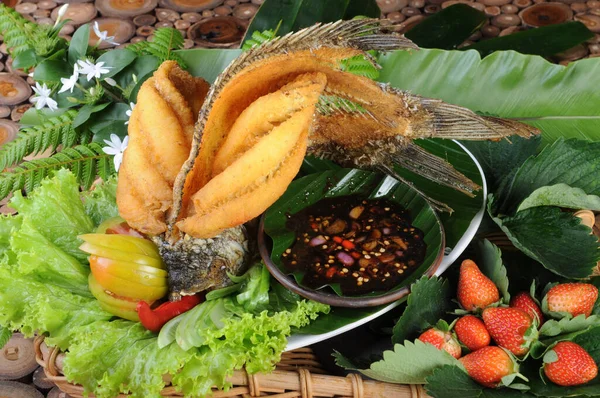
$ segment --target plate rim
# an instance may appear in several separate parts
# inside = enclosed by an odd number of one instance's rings
[[[458,141],[453,139],[452,141],[458,145],[474,162],[482,178],[482,206],[472,219],[464,234],[459,240],[453,249],[449,253],[445,254],[434,275],[439,276],[462,254],[474,237],[482,221],[485,212],[487,196],[487,182],[482,167],[476,158],[463,144]],[[294,334],[288,337],[288,342],[285,351],[290,351],[304,347],[332,338],[369,322],[390,311],[404,302],[399,300],[388,305],[375,313],[331,331],[320,334]]]

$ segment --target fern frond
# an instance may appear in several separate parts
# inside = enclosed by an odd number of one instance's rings
[[[378,69],[371,60],[367,59],[362,55],[359,55],[345,59],[340,62],[341,69],[350,73],[357,75],[366,77],[372,79],[377,79],[379,76],[379,71]]]
[[[106,180],[115,172],[111,155],[104,153],[100,144],[94,142],[87,145],[81,145],[71,148],[67,148],[51,157],[24,162],[10,171],[0,174],[0,198],[5,198],[9,193],[23,189],[29,192],[41,184],[41,181],[53,171],[63,168],[70,169],[84,188],[89,188],[98,176]]]
[[[91,142],[91,134],[88,130],[80,134],[73,128],[72,124],[77,112],[74,110],[70,110],[61,115],[49,119],[43,124],[24,129],[19,132],[16,139],[0,147],[0,170],[20,162],[25,156],[39,153],[49,149],[55,150],[60,144],[64,148],[73,146],[79,144],[85,144]]]
[[[178,62],[180,66],[185,67],[183,59],[173,51],[183,48],[184,39],[181,33],[177,30],[173,28],[159,28],[154,33],[154,37],[152,41],[146,41],[132,44],[127,47],[129,50],[133,51],[139,55],[152,55],[158,58],[162,62],[169,60],[174,60]]]
[[[368,113],[366,109],[359,104],[353,102],[347,99],[343,98],[333,95],[321,95],[317,104],[317,110],[320,114],[325,115],[329,115],[335,113],[357,113],[364,114]]]
[[[0,4],[0,33],[3,37],[3,41],[5,42],[13,57],[15,57],[26,50],[34,49],[35,37],[35,31],[38,25],[29,21],[24,18],[17,12],[13,9],[3,4]]]

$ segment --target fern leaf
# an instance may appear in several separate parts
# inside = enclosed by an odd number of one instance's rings
[[[362,55],[359,55],[345,59],[340,62],[341,69],[350,73],[366,77],[372,79],[377,79],[379,76],[379,69],[371,60],[367,59]]]
[[[366,114],[367,110],[359,104],[353,102],[347,99],[332,95],[321,95],[317,104],[317,109],[320,114],[325,115],[329,115],[335,113],[345,113],[352,114],[357,113],[362,114]]]
[[[71,170],[81,185],[86,189],[90,187],[97,176],[107,180],[115,171],[112,162],[112,156],[104,153],[100,144],[94,142],[87,145],[79,145],[72,148],[67,148],[51,157],[24,162],[10,171],[0,174],[0,198],[5,198],[9,193],[23,189],[29,192],[41,184],[41,181],[53,171],[63,168]]]
[[[13,9],[3,4],[0,4],[0,33],[3,37],[3,41],[5,42],[13,57],[14,57],[27,50],[34,48],[35,36],[35,32],[37,25],[27,20]]]
[[[173,51],[183,48],[184,40],[182,35],[178,30],[171,28],[159,28],[154,33],[154,37],[152,41],[146,41],[133,44],[127,47],[128,49],[133,51],[140,55],[152,55],[158,58],[162,62],[169,60],[176,60],[183,68],[185,65],[182,58]]]
[[[10,166],[19,162],[26,156],[39,153],[49,149],[55,150],[61,144],[64,148],[73,146],[77,144],[88,144],[91,140],[91,133],[87,131],[83,133],[78,133],[72,126],[73,120],[78,112],[71,110],[63,114],[49,119],[41,125],[23,129],[18,134],[16,139],[0,147],[0,170]]]

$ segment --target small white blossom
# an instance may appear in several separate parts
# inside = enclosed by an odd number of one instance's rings
[[[79,76],[79,68],[77,64],[75,64],[73,74],[68,78],[60,78],[61,82],[63,85],[59,91],[58,93],[63,93],[61,92],[69,91],[72,93],[75,86],[76,86]]]
[[[98,22],[96,21],[95,21],[93,26],[93,30],[95,34],[99,39],[98,44],[99,44],[103,41],[115,45],[119,45],[119,43],[114,42],[115,37],[113,36],[108,36],[108,31],[100,31]]]
[[[133,110],[135,106],[135,104],[131,102],[130,103],[130,110],[127,110],[126,112],[126,116],[127,114],[128,118],[131,118],[131,115]],[[125,122],[125,125],[127,125],[129,124],[129,120]]]
[[[100,78],[102,74],[107,74],[110,70],[109,66],[104,67],[104,62],[99,62],[95,64],[88,60],[78,60],[78,64],[80,68],[79,74],[86,75],[88,81],[95,77],[96,78]]]
[[[117,82],[113,79],[109,77],[108,77],[103,80],[111,86],[114,87],[117,85]]]
[[[34,96],[31,100],[35,105],[36,109],[42,109],[47,105],[50,110],[55,110],[58,108],[57,103],[54,99],[50,98],[51,90],[47,87],[45,83],[41,87],[38,81],[35,87],[33,87],[33,91],[38,95]]]
[[[58,25],[63,17],[64,17],[68,8],[69,4],[64,4],[64,5],[60,7],[58,12],[57,14],[57,18],[55,22],[54,27],[58,26]]]
[[[110,134],[110,140],[103,140],[108,146],[102,148],[103,152],[109,155],[114,155],[113,162],[114,162],[115,170],[118,171],[123,158],[123,154],[126,149],[128,145],[128,136],[125,137],[123,141],[115,134]]]

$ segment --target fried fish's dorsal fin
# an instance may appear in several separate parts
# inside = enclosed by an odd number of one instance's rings
[[[334,67],[337,61],[357,55],[363,55],[375,64],[374,60],[363,51],[370,50],[378,50],[385,51],[397,49],[418,48],[414,43],[400,35],[386,32],[379,19],[361,19],[348,21],[339,21],[327,24],[318,24],[264,43],[244,53],[230,64],[218,77],[208,93],[206,100],[200,110],[189,157],[182,167],[174,185],[173,194],[173,210],[168,220],[169,236],[173,230],[174,225],[189,209],[190,197],[206,182],[206,178],[193,178],[197,168],[207,169],[206,161],[199,165],[197,161],[201,146],[210,146],[213,153],[226,133],[224,129],[211,138],[212,142],[205,144],[204,133],[209,115],[221,93],[234,76],[241,72],[250,70],[254,67],[260,67],[262,61],[278,55],[302,51],[318,54],[319,58],[325,60],[327,55],[332,55],[327,61]],[[274,86],[274,91],[280,87]]]

